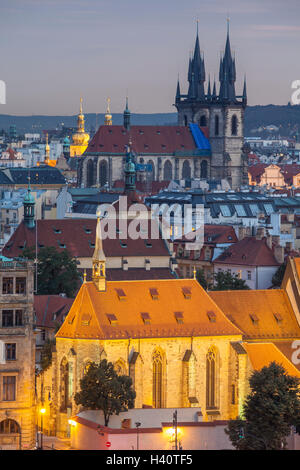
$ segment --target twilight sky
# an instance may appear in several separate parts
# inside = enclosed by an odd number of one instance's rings
[[[204,54],[207,75],[218,77],[218,71],[220,52],[224,49],[226,36],[226,17],[230,16],[230,35],[232,48],[235,53],[237,69],[237,94],[241,93],[242,81],[246,73],[249,104],[286,104],[291,98],[291,82],[300,78],[300,0],[185,0],[78,0],[0,0],[0,80],[5,80],[7,89],[6,105],[0,104],[0,113],[22,115],[35,114],[62,115],[77,114],[79,106],[79,97],[83,97],[84,112],[105,112],[107,96],[111,98],[111,113],[123,111],[127,93],[131,112],[138,113],[175,112],[173,105],[178,74],[180,79],[182,94],[187,88],[187,71],[189,54],[194,47],[196,31],[196,20],[199,19],[199,31],[200,47]]]

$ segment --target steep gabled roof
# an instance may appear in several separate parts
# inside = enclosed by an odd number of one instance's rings
[[[125,153],[130,137],[132,142],[133,151],[139,154],[172,154],[176,151],[189,151],[198,150],[189,127],[183,126],[130,126],[130,132],[122,126],[115,125],[109,126],[100,126],[100,127],[90,142],[85,152],[87,154],[98,152],[105,153]],[[205,137],[207,137],[207,131],[203,131]]]
[[[266,238],[258,239],[255,237],[245,237],[245,238],[232,245],[223,252],[219,257],[214,260],[214,263],[218,264],[231,265],[258,266],[278,266],[281,264],[277,262],[273,252],[267,245]]]
[[[285,291],[281,289],[274,289],[272,290],[251,290],[213,291],[209,292],[210,296],[227,316],[244,334],[244,338],[249,339],[260,339],[273,340],[283,338],[300,338],[300,329],[288,297]]]
[[[174,279],[170,280],[116,281],[107,282],[105,292],[98,292],[94,284],[90,282],[83,284],[68,315],[57,334],[57,338],[85,338],[114,339],[147,337],[151,338],[160,337],[203,336],[241,335],[240,330],[232,324],[196,280],[184,279]],[[141,312],[148,312],[151,321],[145,325]],[[176,313],[182,313],[180,324],[176,318]],[[208,313],[213,313],[213,317],[209,317]],[[189,290],[189,296],[184,294]]]
[[[53,246],[59,250],[67,249],[73,257],[92,257],[94,248],[96,225],[96,219],[45,219],[41,220],[37,220],[38,249],[44,246]],[[146,256],[169,256],[169,252],[164,240],[160,237],[159,239],[151,239],[147,245],[148,240],[140,238],[136,240],[129,238],[122,240],[122,233],[116,233],[116,239],[105,238],[103,241],[104,251],[107,257]],[[26,226],[24,222],[21,222],[5,246],[2,251],[3,255],[11,258],[21,256],[24,248],[34,247],[36,240],[36,232],[35,228],[31,229]],[[148,233],[151,234],[150,225],[152,221],[148,221]]]

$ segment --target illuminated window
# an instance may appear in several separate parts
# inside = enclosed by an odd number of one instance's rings
[[[206,359],[206,405],[207,409],[214,408],[216,407],[216,353],[214,348],[210,348],[207,354]]]
[[[3,380],[2,399],[4,401],[15,401],[16,399],[16,376],[3,376]]]
[[[162,408],[163,406],[163,359],[161,354],[159,351],[155,351],[153,355],[152,361],[153,367],[153,404],[154,408]]]
[[[26,294],[26,278],[24,277],[16,277],[16,294]]]
[[[0,422],[0,434],[15,434],[20,433],[20,428],[17,422],[11,419],[6,419]]]

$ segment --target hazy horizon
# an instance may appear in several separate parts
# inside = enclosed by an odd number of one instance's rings
[[[218,76],[220,53],[224,49],[226,37],[226,19],[229,14],[231,46],[236,58],[237,77],[236,88],[237,94],[241,94],[243,81],[246,73],[249,105],[287,105],[292,93],[291,83],[300,78],[299,62],[300,26],[297,22],[300,15],[300,0],[226,0],[190,0],[184,4],[178,0],[151,1],[135,0],[122,1],[92,0],[2,0],[0,8],[0,79],[6,82],[6,105],[0,104],[0,114],[22,116],[72,116],[78,113],[80,95],[83,99],[84,113],[106,113],[106,97],[111,97],[111,114],[123,113],[125,103],[125,96],[129,96],[129,108],[133,114],[175,113],[174,102],[177,80],[179,75],[182,94],[187,91],[187,72],[189,56],[194,47],[196,32],[196,20],[199,19],[199,33],[200,47],[204,54],[207,79]]]

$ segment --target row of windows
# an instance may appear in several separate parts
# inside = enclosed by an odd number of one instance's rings
[[[2,280],[2,294],[26,294],[26,277],[16,277],[15,280],[15,288],[14,285],[14,277],[3,277]]]
[[[17,310],[2,310],[2,327],[6,327],[23,326],[24,322],[24,311],[20,309],[15,309]]]
[[[236,137],[238,128],[238,123],[237,116],[233,115],[231,119],[231,135]],[[219,136],[220,129],[219,128],[219,116],[217,115],[215,116],[214,127],[214,134],[215,136]],[[199,126],[202,127],[207,127],[207,117],[203,114],[200,118],[199,122]],[[186,115],[184,117],[184,125],[187,126],[188,124],[188,119]]]

